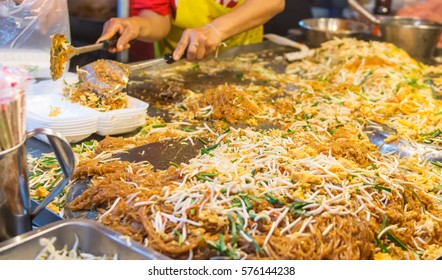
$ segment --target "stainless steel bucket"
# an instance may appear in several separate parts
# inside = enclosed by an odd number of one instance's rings
[[[442,27],[439,23],[427,20],[403,17],[386,17],[380,19],[380,26],[381,35],[384,41],[392,43],[403,49],[411,56],[419,60],[432,58],[434,55],[440,35],[442,31]]]
[[[46,206],[65,186],[73,173],[75,165],[75,157],[68,142],[60,134],[48,129],[36,129],[31,131],[27,132],[27,138],[40,134],[46,134],[50,144],[59,163],[64,176],[60,182],[56,185],[48,195],[32,213],[30,210],[30,200],[28,184],[28,174],[26,146],[24,142],[8,150],[0,152],[0,241],[8,239],[26,232],[32,230],[32,219],[40,213]]]
[[[425,62],[434,56],[438,41],[438,39],[442,31],[442,24],[437,22],[423,19],[406,17],[384,17],[378,18],[373,15],[362,7],[357,0],[348,0],[349,5],[363,16],[374,24],[378,25],[380,29],[382,39],[387,42],[392,43],[405,50],[408,54],[414,58]]]
[[[368,32],[368,26],[363,23],[351,20],[335,18],[313,18],[309,19],[305,19],[299,22],[299,26],[300,26],[306,30],[307,44],[311,47],[319,47],[324,42],[331,40],[335,38],[342,38],[355,37],[363,33]]]

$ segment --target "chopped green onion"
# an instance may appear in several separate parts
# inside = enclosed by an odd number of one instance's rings
[[[247,196],[248,195],[241,195],[241,197],[246,206],[247,210],[251,210],[253,207],[252,203],[250,201]]]
[[[152,128],[159,128],[164,127],[167,125],[163,123],[164,124],[158,124],[152,125]]]
[[[386,253],[390,253],[390,252],[386,245],[380,240],[376,237],[375,236],[375,240],[377,244],[378,244],[382,251],[382,252]]]
[[[249,198],[254,201],[260,203],[263,201],[259,198],[251,194],[249,194],[248,197]]]
[[[189,132],[195,132],[196,130],[188,128],[181,128],[182,131]]]
[[[230,214],[229,213],[228,217],[231,224],[232,232],[232,246],[235,247],[237,243],[237,226],[233,219],[232,215]]]
[[[175,231],[173,231],[176,236],[178,236],[178,246],[181,246],[183,242],[183,237],[181,233],[175,229],[173,230]]]
[[[205,140],[201,138],[197,138],[199,141],[205,145],[207,145],[207,141],[205,141]]]
[[[282,202],[277,198],[269,194],[265,194],[265,200],[266,200],[272,204],[285,204]]]
[[[213,177],[217,177],[218,175],[218,173],[214,172],[215,173],[202,172],[198,174],[202,176]]]
[[[208,147],[206,147],[206,150],[210,151],[213,150],[219,146],[221,145],[219,143]]]
[[[381,232],[382,231],[386,228],[388,221],[388,216],[384,216],[381,228]]]
[[[289,205],[290,210],[291,214],[297,214],[304,215],[306,216],[304,211],[303,208],[305,206],[313,203],[314,202],[297,201],[290,204]]]
[[[255,249],[260,253],[264,254],[264,251],[256,242],[249,234],[243,231],[244,234],[252,240],[251,242]]]
[[[379,185],[373,185],[373,188],[381,191],[383,190],[391,193],[391,188],[383,187]]]
[[[387,237],[396,245],[402,249],[402,250],[407,251],[408,251],[408,248],[399,240],[389,232],[386,232]]]
[[[178,167],[179,167],[179,164],[175,162],[171,161],[169,162],[171,166],[172,165]]]
[[[223,252],[227,250],[226,243],[225,245],[224,235],[220,233],[218,236],[218,247],[220,252]]]

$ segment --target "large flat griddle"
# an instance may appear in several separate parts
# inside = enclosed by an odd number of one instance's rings
[[[250,84],[250,80],[240,79],[241,73],[234,69],[219,72],[209,75],[196,71],[185,74],[183,79],[175,81],[169,78],[165,79],[151,78],[147,73],[177,67],[181,64],[179,62],[173,65],[163,64],[152,67],[146,70],[133,73],[128,89],[128,94],[149,103],[148,115],[152,117],[161,116],[166,122],[171,121],[168,112],[164,108],[177,102],[181,101],[181,96],[169,91],[171,81],[177,83],[173,85],[200,92],[206,89],[226,83],[244,85]],[[137,147],[116,156],[122,160],[133,162],[149,161],[157,169],[163,170],[168,168],[171,162],[178,163],[186,162],[195,157],[204,145],[199,141],[193,141],[194,145],[182,139],[156,142]],[[288,63],[283,58],[283,53],[295,51],[294,49],[277,45],[269,41],[265,41],[257,44],[234,47],[224,52],[219,54],[218,60],[231,60],[240,55],[248,53],[254,54],[265,62],[265,66],[283,74]],[[369,128],[367,132],[370,139],[381,151],[387,153],[394,152],[402,156],[411,156],[416,147],[402,141],[385,145],[382,141],[388,137],[391,130],[382,130]],[[49,151],[47,145],[35,140],[28,142],[28,150],[35,156],[41,153]],[[83,192],[87,186],[87,182],[79,182],[70,189],[70,201]],[[442,162],[442,151],[437,146],[429,159]],[[277,124],[264,123],[258,129],[268,129],[277,128]],[[90,139],[102,140],[102,136],[94,135]],[[237,127],[245,127],[245,124],[236,124]],[[79,217],[74,213],[70,213],[72,217]],[[134,134],[124,134],[124,138]]]

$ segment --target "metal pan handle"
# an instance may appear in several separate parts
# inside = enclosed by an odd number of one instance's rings
[[[27,132],[27,138],[42,134],[46,135],[56,157],[64,176],[61,181],[57,184],[45,198],[35,209],[31,214],[31,219],[37,216],[60,192],[68,183],[74,171],[75,167],[75,157],[70,145],[66,139],[60,134],[50,129],[38,128]]]

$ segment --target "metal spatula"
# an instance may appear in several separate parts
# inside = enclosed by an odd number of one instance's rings
[[[131,72],[140,69],[151,67],[158,64],[164,63],[171,64],[175,62],[172,56],[172,54],[168,53],[161,58],[128,64],[124,64],[116,61],[103,59],[95,61],[84,66],[78,71],[80,81],[88,88],[92,90],[101,96],[110,96],[120,91],[126,87],[129,80],[129,76]]]

